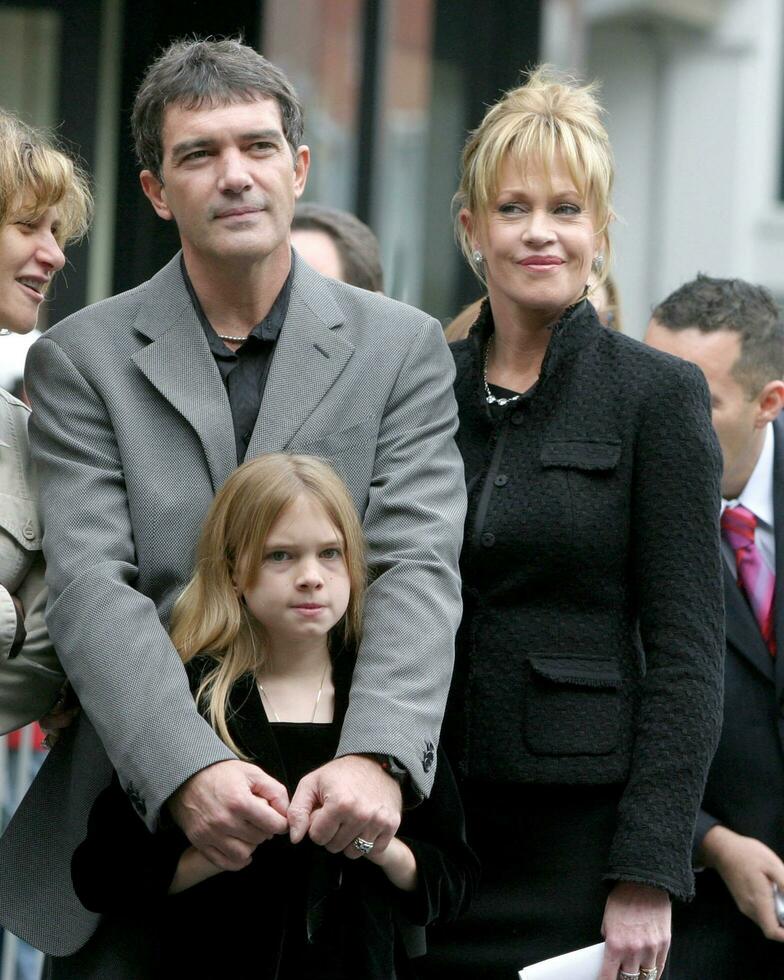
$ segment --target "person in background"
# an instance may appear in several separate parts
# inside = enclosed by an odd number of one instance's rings
[[[0,388],[0,637],[0,733],[12,731],[44,715],[57,699],[65,680],[44,623],[45,592],[40,520],[36,504],[36,491],[28,451],[27,426],[29,408],[6,391]],[[91,196],[84,173],[46,135],[0,109],[0,332],[26,334],[34,330],[40,310],[55,275],[65,264],[63,246],[85,234],[91,211]]]
[[[19,732],[19,728],[49,713],[43,722],[54,727],[70,720],[71,712],[53,710],[58,703],[65,704],[64,677],[45,626],[44,611],[46,596],[35,483],[29,460],[27,433],[29,410],[22,401],[0,387],[0,734],[8,733],[8,797],[3,799],[0,785],[0,831],[42,761],[42,732],[36,723],[33,731]],[[63,246],[85,234],[91,211],[91,196],[84,174],[49,137],[0,108],[0,333],[27,334],[33,330],[55,274],[64,266]],[[25,943],[18,943],[16,980],[34,980],[38,974],[38,954]],[[23,749],[23,739],[29,739],[29,756]]]
[[[589,290],[588,297],[596,310],[599,320],[603,326],[621,333],[623,332],[623,323],[621,309],[619,289],[614,277],[608,273],[597,285],[595,289]]]
[[[784,400],[784,325],[773,297],[763,288],[738,279],[722,279],[700,275],[671,294],[655,308],[644,339],[653,347],[695,363],[704,373],[711,391],[713,420],[724,458],[721,517],[726,630],[724,719],[718,749],[712,762],[694,836],[694,863],[705,870],[697,875],[695,901],[675,908],[673,945],[668,977],[673,980],[709,977],[713,980],[780,980],[784,975],[784,924],[776,918],[773,887],[784,893],[784,744],[780,707],[784,665],[778,647],[784,634],[784,593],[775,583],[784,581],[784,422],[780,415]]]
[[[291,243],[305,261],[322,274],[357,287],[376,292],[383,292],[383,274],[378,240],[369,227],[349,212],[310,202],[297,204],[291,226]]]
[[[466,142],[456,203],[458,241],[489,294],[467,339],[453,345],[460,422],[457,440],[466,466],[469,506],[461,561],[465,609],[443,735],[445,749],[457,771],[466,813],[468,841],[480,858],[482,878],[471,912],[457,927],[432,934],[428,978],[508,978],[525,965],[606,939],[601,980],[653,980],[663,972],[670,939],[671,900],[692,895],[691,840],[710,759],[719,733],[723,629],[718,522],[720,452],[711,424],[707,385],[698,369],[602,326],[588,297],[588,283],[600,284],[609,266],[613,158],[594,92],[542,68],[495,104]]]

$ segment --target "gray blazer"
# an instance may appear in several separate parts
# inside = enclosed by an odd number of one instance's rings
[[[48,624],[64,666],[84,708],[81,718],[51,753],[0,845],[0,922],[49,954],[63,956],[80,949],[95,928],[97,917],[84,910],[70,889],[70,855],[84,835],[88,808],[115,768],[139,814],[153,828],[165,801],[192,773],[232,755],[196,711],[183,668],[165,630],[172,604],[190,574],[201,523],[213,496],[237,464],[232,419],[227,394],[184,284],[177,256],[148,283],[84,310],[51,329],[32,349],[28,361],[33,413],[30,444],[40,472],[49,604]],[[328,458],[346,481],[364,521],[374,579],[366,603],[365,628],[338,753],[387,752],[402,761],[419,791],[427,793],[434,777],[431,766],[452,669],[454,635],[460,615],[458,562],[465,508],[462,464],[452,438],[456,427],[452,361],[437,322],[404,304],[323,278],[300,260],[296,264],[288,313],[278,342],[247,457],[280,450]]]
[[[65,679],[48,635],[44,619],[46,596],[36,489],[30,467],[27,430],[29,409],[0,387],[0,734],[14,730],[42,716],[56,699]],[[11,660],[8,656],[16,634],[17,616],[11,595],[18,595],[24,606],[27,635],[21,651]]]

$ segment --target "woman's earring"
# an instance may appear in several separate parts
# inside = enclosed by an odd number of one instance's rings
[[[592,268],[595,273],[599,273],[602,269],[604,264],[604,258],[603,253],[599,252],[592,260]]]
[[[479,265],[483,263],[484,259],[483,255],[479,249],[475,249],[472,254],[473,259],[476,264]]]

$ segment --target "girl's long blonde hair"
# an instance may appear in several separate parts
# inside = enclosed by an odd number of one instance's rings
[[[233,686],[244,674],[256,674],[264,663],[267,640],[264,629],[247,610],[240,595],[252,585],[263,558],[265,543],[271,528],[284,509],[305,493],[322,507],[331,523],[343,538],[345,561],[350,581],[350,597],[346,614],[329,635],[346,646],[359,643],[366,578],[365,545],[358,513],[345,485],[328,463],[313,457],[269,454],[244,463],[228,479],[210,506],[201,534],[194,575],[173,608],[171,623],[171,639],[185,664],[199,654],[208,654],[213,662],[202,677],[195,696],[217,734],[240,758],[244,755],[232,739],[227,726],[228,697]]]

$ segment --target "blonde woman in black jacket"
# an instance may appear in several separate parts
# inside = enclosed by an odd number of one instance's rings
[[[467,339],[454,345],[460,418],[458,441],[465,462],[470,501],[462,559],[465,611],[443,741],[460,774],[470,843],[483,861],[483,879],[470,917],[455,931],[433,938],[428,976],[508,978],[526,964],[607,939],[601,980],[661,977],[669,945],[671,900],[692,895],[691,838],[709,762],[717,741],[721,695],[722,603],[718,526],[720,461],[704,378],[694,367],[602,327],[588,298],[587,282],[601,283],[610,261],[612,154],[593,92],[540,70],[491,108],[465,147],[457,229],[464,253],[489,294]]]

